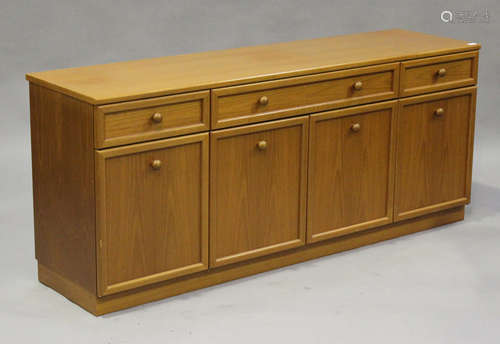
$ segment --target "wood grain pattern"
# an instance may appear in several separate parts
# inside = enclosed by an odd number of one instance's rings
[[[395,134],[394,126],[397,100],[311,115],[308,181],[308,217],[307,242],[314,242],[386,224],[392,222],[394,183],[394,162]],[[355,124],[359,131],[351,130]]]
[[[133,101],[95,107],[95,144],[97,148],[102,148],[180,135],[204,131],[208,130],[210,126],[209,119],[210,115],[209,98],[209,91],[204,91],[137,101]],[[158,112],[162,117],[161,122],[155,122],[151,117]]]
[[[72,98],[30,83],[31,135],[34,218],[35,236],[35,252],[37,261],[89,291],[95,293],[96,287],[95,228],[94,175],[93,130],[92,106]]]
[[[211,135],[210,233],[211,267],[223,265],[303,245],[305,241],[305,217],[307,174],[307,151],[308,117],[301,117],[248,126],[240,128],[215,131]],[[267,143],[266,150],[259,150],[257,145],[261,140]]]
[[[422,215],[427,213],[465,204],[470,196],[471,161],[472,140],[475,106],[476,86],[462,89],[437,93],[400,100],[398,116],[395,206],[395,220],[400,220]],[[444,108],[444,115],[437,117],[434,113],[437,108]]]
[[[96,152],[97,200],[97,234],[100,241],[98,261],[99,280],[98,285],[99,296],[106,295],[160,281],[207,269],[208,261],[208,133],[189,136],[99,151]],[[161,167],[155,171],[150,164],[153,160],[161,161]]]
[[[148,59],[33,73],[25,75],[28,80],[94,104],[102,104],[212,88],[229,86],[253,82],[339,70],[451,53],[478,50],[480,45],[469,45],[464,41],[398,29],[374,32],[353,34],[331,37],[208,52]]]
[[[353,105],[394,98],[398,96],[399,72],[399,63],[393,63],[370,67],[354,69],[343,71],[317,74],[308,76],[216,89],[212,90],[211,110],[212,116],[212,128],[222,128],[240,124],[245,124],[319,111]],[[356,82],[363,86],[358,90],[354,88]],[[261,104],[259,100],[265,97],[265,103]]]
[[[348,250],[413,233],[450,223],[463,220],[464,216],[464,206],[454,208],[413,219],[408,220],[349,235],[278,253],[272,255],[217,268],[153,285],[99,298],[92,299],[84,290],[76,290],[70,281],[48,271],[39,265],[39,278],[41,282],[49,286],[84,308],[96,315],[100,315],[158,300],[248,276],[298,263],[339,252]]]
[[[400,96],[408,96],[461,87],[474,85],[477,81],[478,52],[466,52],[468,53],[455,54],[429,58],[407,61],[401,63]],[[439,76],[438,71],[443,68],[445,71],[445,76]]]

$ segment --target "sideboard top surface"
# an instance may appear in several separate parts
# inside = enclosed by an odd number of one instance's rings
[[[470,45],[465,41],[458,40],[398,29],[388,30],[257,46],[121,62],[32,73],[26,74],[26,79],[32,82],[93,104],[103,104],[211,88],[331,71],[383,63],[480,49],[480,44]]]

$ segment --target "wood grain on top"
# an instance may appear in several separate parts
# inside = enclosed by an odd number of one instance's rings
[[[464,41],[397,29],[265,45],[182,55],[146,59],[26,74],[26,79],[37,84],[53,89],[93,104],[102,104],[128,100],[245,83],[342,69],[415,58],[479,49],[481,45],[469,45]]]

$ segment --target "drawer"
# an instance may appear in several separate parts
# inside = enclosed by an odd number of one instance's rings
[[[214,89],[211,94],[212,128],[222,128],[236,125],[259,122],[289,116],[314,112],[341,107],[389,99],[397,97],[399,76],[399,63],[392,63],[377,66],[339,71],[251,84],[239,86]]]
[[[478,52],[463,53],[401,62],[400,96],[408,96],[449,89],[473,85],[477,82],[477,68]]]
[[[95,107],[95,147],[102,148],[138,142],[209,130],[209,91],[198,92],[147,99],[100,106]]]

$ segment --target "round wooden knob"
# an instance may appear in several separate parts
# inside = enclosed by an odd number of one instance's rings
[[[160,123],[162,121],[163,117],[161,113],[157,112],[158,113],[154,113],[151,118],[153,122],[158,123]]]
[[[262,96],[261,98],[260,96],[259,103],[261,105],[267,105],[269,101],[268,97],[266,96]]]
[[[435,110],[434,115],[438,117],[442,116],[443,114],[444,116],[444,112],[445,112],[443,108],[439,108]]]
[[[258,149],[261,150],[266,150],[267,148],[267,142],[264,140],[260,141],[257,144]]]
[[[356,123],[351,126],[351,130],[354,132],[356,132],[360,131],[361,127],[359,123]]]
[[[153,170],[159,170],[161,166],[161,161],[159,160],[154,160],[151,162],[151,166]]]
[[[356,90],[361,90],[363,86],[363,83],[360,81],[358,81],[353,84],[353,88]]]
[[[446,70],[445,68],[441,68],[437,71],[437,75],[440,77],[444,77],[446,74]]]

